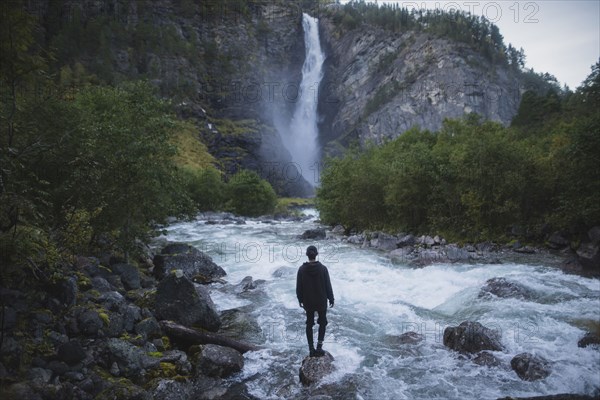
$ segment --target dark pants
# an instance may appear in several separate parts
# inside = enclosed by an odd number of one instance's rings
[[[318,317],[317,322],[319,324],[318,339],[318,343],[322,344],[325,335],[326,327],[328,323],[326,316],[327,309],[319,310],[310,310],[306,310],[306,333],[308,344],[312,348],[314,343],[313,334],[314,318],[315,312],[318,313]]]

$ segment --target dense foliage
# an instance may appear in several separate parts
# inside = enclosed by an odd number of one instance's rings
[[[600,222],[600,174],[599,164],[600,144],[600,117],[597,111],[600,106],[600,63],[594,66],[592,74],[576,92],[560,95],[550,92],[542,96],[530,91],[524,95],[520,111],[510,128],[491,122],[481,122],[477,116],[471,115],[462,120],[447,120],[440,131],[435,133],[413,129],[382,146],[350,151],[342,158],[330,160],[322,175],[317,201],[323,220],[328,223],[340,223],[350,228],[369,229],[408,230],[414,232],[443,232],[450,237],[475,240],[480,239],[500,238],[516,225],[533,236],[547,226],[576,233]]]
[[[155,228],[170,216],[192,216],[198,211],[224,209],[229,200],[231,211],[250,214],[273,211],[273,191],[267,182],[245,172],[240,180],[250,192],[239,191],[240,183],[226,184],[191,124],[176,119],[171,103],[159,98],[154,87],[142,81],[130,81],[107,86],[78,64],[73,68],[52,69],[56,59],[37,36],[40,22],[20,7],[0,7],[0,182],[0,249],[3,280],[9,273],[27,271],[50,277],[55,269],[72,261],[72,256],[106,249],[127,256],[139,250],[139,243],[155,233]],[[68,36],[69,40],[82,40],[73,33]],[[10,268],[6,266],[26,266],[28,269]]]

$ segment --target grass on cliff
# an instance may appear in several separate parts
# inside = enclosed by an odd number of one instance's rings
[[[217,160],[209,153],[206,145],[199,140],[197,136],[197,128],[190,122],[185,122],[181,121],[178,125],[177,129],[173,137],[173,144],[178,148],[178,152],[175,157],[175,161],[178,166],[189,168],[194,170],[212,168]]]

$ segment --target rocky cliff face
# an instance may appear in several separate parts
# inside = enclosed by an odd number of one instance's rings
[[[339,144],[343,146],[356,141],[363,144],[369,141],[380,143],[386,139],[394,138],[412,127],[433,130],[439,129],[445,118],[456,118],[472,112],[479,114],[484,118],[508,124],[516,113],[520,102],[520,89],[517,75],[507,67],[495,65],[465,44],[434,37],[428,34],[419,32],[392,33],[381,28],[366,25],[344,32],[339,30],[329,18],[322,18],[320,22],[321,37],[327,50],[326,73],[320,96],[320,110],[324,117],[321,125],[322,143],[326,145],[326,152],[336,154]]]
[[[163,1],[73,0],[38,0],[30,3],[33,13],[42,19],[47,43],[58,55],[57,68],[75,70],[76,63],[83,67],[85,72],[101,82],[112,83],[130,79],[147,79],[158,87],[162,96],[172,100],[181,116],[195,121],[198,128],[198,138],[207,144],[210,152],[219,160],[221,169],[230,175],[244,168],[258,170],[273,183],[281,194],[302,195],[302,185],[289,185],[278,173],[292,159],[282,145],[274,125],[274,115],[285,118],[293,109],[304,56],[304,45],[300,8],[285,2],[195,2],[184,0]]]

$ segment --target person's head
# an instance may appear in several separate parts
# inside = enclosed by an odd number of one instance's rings
[[[317,255],[318,255],[318,251],[316,247],[312,245],[310,246],[308,246],[306,251],[306,255],[309,259],[310,260],[315,260]]]

